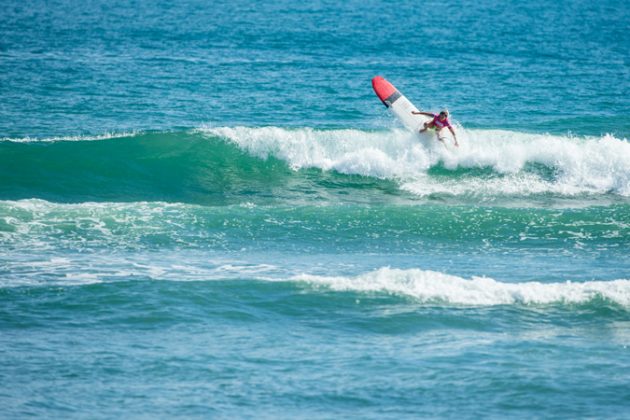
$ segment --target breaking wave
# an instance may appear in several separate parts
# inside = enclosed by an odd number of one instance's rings
[[[381,197],[381,194],[415,197],[470,197],[476,200],[503,196],[510,197],[552,196],[563,197],[611,195],[624,198],[630,196],[630,142],[610,136],[583,138],[486,130],[460,130],[461,148],[444,147],[430,136],[422,138],[400,129],[370,131],[349,129],[321,130],[311,128],[291,129],[275,127],[208,127],[179,132],[150,132],[101,136],[40,139],[3,139],[0,143],[0,199],[40,198],[55,201],[173,201],[220,204],[264,199],[335,200],[359,195]]]

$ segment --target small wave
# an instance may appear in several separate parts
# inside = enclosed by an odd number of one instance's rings
[[[558,305],[587,304],[602,301],[630,309],[630,279],[622,279],[606,281],[564,282],[543,283],[539,282],[506,283],[487,277],[474,277],[468,279],[435,271],[416,269],[399,269],[386,267],[354,276],[332,276],[305,274],[297,274],[293,269],[262,262],[251,262],[235,259],[216,257],[210,259],[206,253],[188,252],[186,261],[182,262],[181,255],[163,256],[157,261],[153,253],[136,253],[131,261],[128,256],[93,253],[88,255],[72,254],[62,257],[42,258],[37,256],[7,263],[7,268],[12,274],[1,278],[0,288],[24,287],[75,286],[126,281],[168,281],[177,282],[200,281],[239,281],[244,279],[260,282],[299,282],[318,289],[323,288],[337,292],[374,293],[386,294],[409,298],[424,304],[480,306],[515,305]]]
[[[63,142],[70,142],[95,141],[129,137],[132,137],[143,134],[139,131],[131,131],[129,132],[112,132],[96,135],[86,135],[64,136],[42,137],[44,138],[30,137],[18,137],[14,138],[10,137],[6,137],[0,138],[0,141],[18,143],[40,143]]]
[[[336,291],[381,292],[410,297],[424,303],[445,303],[461,305],[472,305],[553,304],[578,304],[585,303],[598,299],[603,299],[625,307],[630,307],[630,280],[598,281],[551,283],[532,282],[518,283],[505,283],[486,277],[474,277],[470,280],[439,272],[416,269],[401,270],[403,269],[382,268],[377,270],[353,277],[337,276],[320,276],[305,274],[294,276],[293,280],[324,286]]]

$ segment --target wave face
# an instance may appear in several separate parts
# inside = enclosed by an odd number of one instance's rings
[[[279,184],[283,185],[292,174],[284,163],[272,160],[264,161],[249,155],[235,146],[219,139],[207,139],[197,134],[184,132],[136,134],[111,138],[81,138],[5,141],[0,145],[2,197],[27,198],[35,197],[61,201],[151,201],[155,200],[222,203],[232,195],[242,196],[268,190]]]
[[[625,199],[630,196],[630,145],[627,141],[608,136],[597,138],[579,138],[500,131],[460,129],[461,145],[459,149],[447,148],[427,136],[419,141],[416,135],[397,129],[384,131],[293,129],[276,128],[216,127],[180,132],[163,132],[46,139],[4,139],[0,144],[0,196],[7,199],[38,198],[59,201],[177,201],[207,204],[220,204],[278,199],[304,201],[372,201],[395,196],[406,200],[429,199],[454,199],[491,201],[505,197],[513,199],[565,198]]]

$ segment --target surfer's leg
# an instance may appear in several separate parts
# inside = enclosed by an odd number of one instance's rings
[[[429,128],[431,128],[432,124],[431,122],[425,122],[424,125],[424,129],[423,127],[420,131],[419,129],[419,133],[423,133],[424,132]]]

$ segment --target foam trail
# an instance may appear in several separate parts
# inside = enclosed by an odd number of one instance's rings
[[[383,268],[353,277],[331,276],[319,276],[304,274],[293,277],[293,280],[306,282],[317,285],[322,285],[337,291],[382,292],[411,297],[422,302],[442,302],[465,305],[553,304],[585,303],[598,298],[605,299],[626,307],[630,307],[630,280],[601,281],[553,283],[528,282],[522,283],[505,283],[484,277],[474,277],[469,280],[459,277],[438,272],[415,269],[406,270],[387,268]]]
[[[138,136],[143,133],[140,131],[132,131],[130,132],[110,132],[98,135],[86,135],[64,136],[59,136],[39,138],[35,137],[21,137],[17,138],[7,137],[0,138],[0,141],[3,141],[15,143],[41,143],[64,142],[96,141]]]
[[[157,260],[154,255],[139,253],[132,258],[122,255],[113,256],[100,254],[82,255],[68,255],[64,257],[49,257],[41,255],[23,257],[20,261],[10,260],[1,262],[0,288],[65,286],[72,287],[123,281],[144,281],[148,280],[180,282],[195,281],[213,281],[238,280],[244,278],[252,278],[261,281],[276,281],[281,270],[274,265],[261,263],[249,263],[227,258],[216,258],[210,259],[206,256],[197,254],[193,255],[190,261],[186,261],[181,255],[176,258],[162,257]]]
[[[399,181],[403,189],[422,196],[437,193],[457,195],[470,194],[492,194],[523,195],[549,193],[564,195],[612,193],[630,197],[630,142],[610,136],[582,138],[492,130],[465,130],[460,127],[461,147],[453,152],[448,150],[427,135],[420,140],[416,135],[405,130],[396,129],[385,131],[290,129],[274,127],[251,128],[247,127],[217,127],[198,130],[204,133],[227,139],[252,155],[264,159],[271,156],[286,161],[293,169],[316,168]],[[491,169],[492,176],[475,176],[441,179],[428,174],[429,169],[440,167],[452,172],[459,170]],[[531,167],[537,165],[548,169],[542,172]]]

